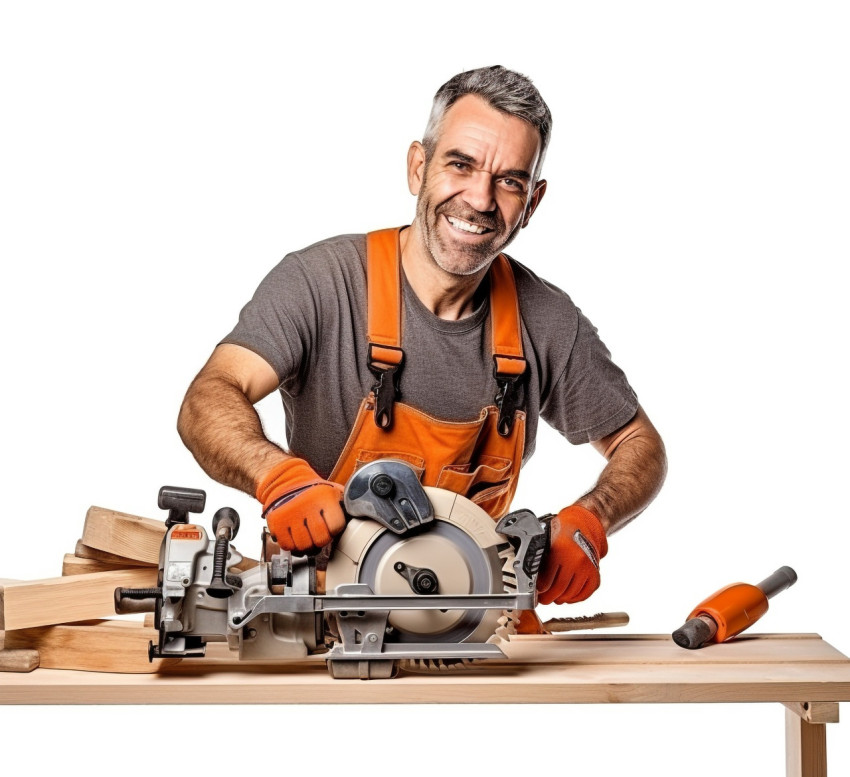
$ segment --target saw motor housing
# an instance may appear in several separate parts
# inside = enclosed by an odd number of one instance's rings
[[[283,662],[323,654],[333,677],[392,677],[400,660],[449,660],[505,657],[493,638],[506,613],[536,607],[536,576],[548,542],[548,523],[527,510],[515,511],[497,522],[466,498],[442,489],[422,487],[414,470],[404,462],[385,458],[356,470],[343,492],[348,525],[336,542],[327,565],[325,593],[319,592],[316,556],[298,556],[280,549],[265,532],[260,564],[239,572],[243,557],[230,545],[238,530],[239,516],[229,507],[215,513],[212,538],[202,526],[189,520],[189,512],[202,512],[206,498],[202,491],[165,487],[160,492],[159,506],[170,511],[160,555],[158,587],[150,589],[116,589],[116,612],[153,612],[160,639],[148,649],[150,658],[192,658],[204,656],[207,643],[224,641],[241,660]]]

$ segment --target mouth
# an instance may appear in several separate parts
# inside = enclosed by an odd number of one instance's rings
[[[453,228],[466,234],[477,235],[482,235],[493,231],[492,229],[479,225],[477,225],[455,216],[446,215],[445,218]]]

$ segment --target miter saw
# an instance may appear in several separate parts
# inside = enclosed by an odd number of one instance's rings
[[[159,507],[170,510],[161,552],[158,587],[148,589],[115,589],[116,612],[153,612],[160,639],[148,649],[150,658],[201,657],[209,642],[223,642],[243,660],[279,662],[323,653],[333,677],[370,679],[392,677],[400,664],[410,668],[455,666],[480,659],[505,657],[498,644],[511,630],[515,615],[536,605],[536,577],[549,541],[547,520],[525,509],[508,514],[497,523],[472,501],[447,490],[421,486],[416,472],[405,462],[383,458],[357,470],[344,488],[344,507],[349,519],[345,530],[336,541],[327,564],[324,592],[320,592],[315,556],[296,556],[279,548],[265,531],[260,565],[244,571],[235,570],[244,558],[230,545],[239,528],[239,516],[230,508],[219,509],[213,520],[213,537],[188,517],[205,509],[205,495],[202,491],[165,487],[160,490]]]

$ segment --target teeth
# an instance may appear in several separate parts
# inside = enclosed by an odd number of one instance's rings
[[[486,230],[486,228],[481,226],[477,226],[452,216],[447,216],[447,218],[452,225],[459,229],[475,234],[483,234]]]

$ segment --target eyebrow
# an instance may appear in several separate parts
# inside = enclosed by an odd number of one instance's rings
[[[458,160],[470,164],[476,164],[475,158],[456,149],[451,149],[445,152],[445,157]],[[500,171],[499,176],[514,178],[528,181],[531,179],[531,174],[525,170],[519,169],[512,169],[510,170]]]

